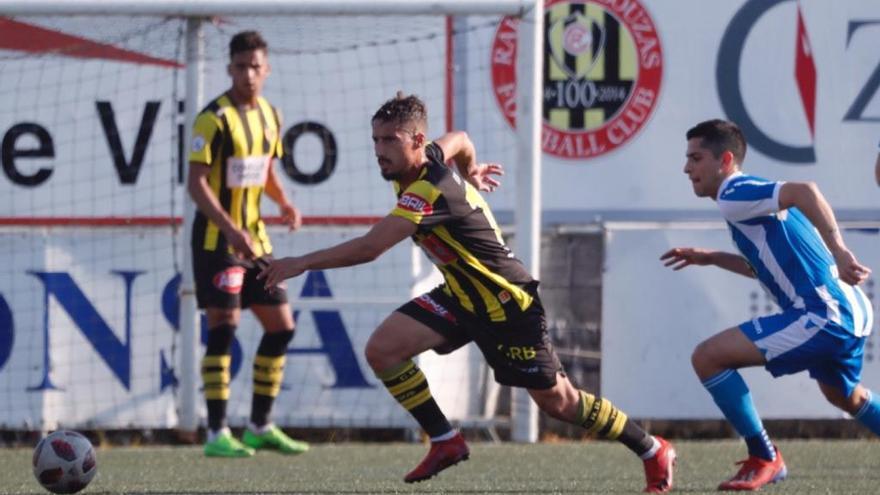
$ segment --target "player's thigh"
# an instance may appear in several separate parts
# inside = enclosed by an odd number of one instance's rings
[[[803,359],[809,363],[808,370],[811,377],[816,380],[824,396],[834,405],[848,412],[854,413],[862,406],[867,398],[867,391],[860,385],[864,351],[865,339],[860,337],[835,335],[827,332],[820,332],[809,343],[812,347]]]
[[[701,380],[705,380],[726,369],[735,369],[746,367],[763,365],[765,361],[764,356],[760,350],[746,335],[738,326],[721,331],[697,345],[692,356],[692,361],[694,368]]]
[[[423,322],[399,311],[395,311],[388,316],[377,328],[370,337],[367,343],[365,352],[367,360],[375,370],[380,371],[417,355],[427,350],[443,346],[447,342],[444,336]]]
[[[295,327],[287,295],[286,284],[281,284],[275,287],[266,288],[262,280],[256,279],[262,267],[267,265],[271,260],[271,256],[264,256],[253,263],[245,273],[241,295],[241,307],[250,309],[260,322],[264,330],[270,332],[289,330]]]
[[[493,369],[496,382],[505,385],[538,390],[553,389],[558,383],[557,378],[564,370],[547,332],[545,314],[539,298],[536,294],[532,304],[528,309],[504,322],[498,323],[487,323],[469,326],[476,342],[487,361]]]
[[[229,323],[228,315],[241,307],[241,294],[245,280],[246,270],[236,258],[220,253],[197,250],[193,255],[193,263],[194,277],[198,307],[207,310],[210,329],[220,323]]]

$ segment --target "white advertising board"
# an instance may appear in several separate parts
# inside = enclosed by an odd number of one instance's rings
[[[37,429],[61,426],[111,428],[142,427],[170,428],[177,425],[174,390],[178,284],[171,231],[158,229],[52,229],[50,237],[33,229],[8,229],[0,233],[0,254],[12,267],[0,281],[0,427]],[[297,333],[289,349],[283,388],[274,407],[274,419],[283,426],[389,427],[416,427],[409,415],[393,399],[365,362],[363,350],[371,333],[392,310],[412,297],[412,287],[422,288],[432,276],[421,254],[404,242],[370,265],[308,274],[288,282],[288,291],[297,320]],[[466,418],[480,408],[476,392],[465,398],[461,391],[475,391],[484,378],[478,354],[465,349],[447,357],[428,357],[424,367],[439,400],[452,419]],[[245,312],[232,349],[233,363],[229,418],[232,425],[244,425],[250,414],[252,360],[262,332],[250,312]],[[311,229],[291,235],[273,228],[273,240],[278,254],[300,253],[337,243],[364,230]]]
[[[880,56],[875,48],[880,40],[880,5],[874,0],[831,2],[823,0],[743,0],[716,2],[697,0],[547,0],[545,29],[549,32],[545,52],[543,211],[545,223],[584,223],[598,217],[606,220],[714,218],[710,207],[694,198],[683,175],[686,131],[700,121],[716,118],[735,120],[744,130],[750,146],[744,165],[749,173],[774,179],[816,181],[844,218],[865,219],[865,210],[876,211],[877,190],[872,173],[880,139]],[[510,100],[505,78],[494,82],[475,69],[468,81],[468,107],[477,110],[467,115],[467,128],[476,134],[480,153],[515,168],[510,140],[497,130],[509,125],[499,112]],[[475,31],[468,54],[471,67],[482,67],[496,59],[505,60],[505,30],[500,30],[494,47],[483,31]],[[639,98],[632,96],[616,112],[596,110],[619,95],[636,95],[634,87],[652,91],[628,118],[625,110]],[[593,53],[562,36],[575,34],[591,28]],[[514,204],[515,194],[503,190],[498,193],[507,208]],[[660,71],[659,80],[644,82],[642,78]],[[496,62],[492,71],[505,74],[505,68]],[[621,42],[613,42],[612,31]]]
[[[546,14],[543,214],[552,223],[593,221],[596,215],[606,219],[706,217],[710,209],[693,198],[681,176],[687,128],[709,118],[731,118],[744,128],[750,147],[745,166],[748,172],[777,179],[817,181],[844,218],[855,218],[877,209],[872,170],[880,134],[880,60],[875,49],[880,33],[876,1],[829,2],[822,0],[743,0],[727,2],[636,0],[547,0]],[[174,97],[182,97],[182,71],[150,61],[69,58],[31,59],[8,49],[0,93],[17,102],[0,113],[0,133],[25,122],[40,125],[54,138],[55,157],[18,157],[3,168],[29,177],[42,168],[53,169],[51,177],[28,188],[0,179],[5,214],[21,215],[25,204],[33,215],[84,215],[167,214],[171,198],[163,178],[173,168],[178,118]],[[388,210],[365,192],[383,183],[375,172],[368,126],[373,111],[397,90],[422,96],[428,101],[432,137],[445,129],[445,29],[442,18],[422,17],[412,21],[401,18],[389,29],[374,29],[370,45],[346,40],[344,26],[331,19],[235,19],[227,25],[208,26],[205,98],[213,98],[228,86],[225,43],[233,32],[251,27],[263,30],[270,44],[273,69],[264,91],[284,115],[285,131],[306,121],[322,125],[335,139],[336,168],[325,180],[306,185],[284,177],[308,212],[315,215],[376,215]],[[506,180],[511,187],[518,163],[514,160],[515,136],[505,114],[511,113],[511,25],[493,26],[498,18],[468,17],[456,37],[454,103],[456,121],[469,131],[482,159],[502,162],[509,170]],[[180,55],[176,44],[164,40],[180,34],[175,26],[167,23],[151,29],[134,23],[134,31],[149,33],[118,42],[120,48],[168,63]],[[143,164],[135,182],[121,185],[97,102],[113,109],[119,144],[116,155],[130,165],[139,150]],[[298,135],[291,153],[299,171],[309,175],[320,171],[326,154],[315,128]],[[27,19],[87,39],[98,39],[87,20]],[[150,138],[135,146],[150,101],[159,103]],[[489,200],[498,211],[513,209],[516,187],[503,188]],[[9,142],[10,150],[39,148],[37,135],[30,131]],[[125,202],[112,195],[137,195],[138,202]],[[66,185],[78,180],[81,192],[70,192]],[[84,196],[109,198],[93,202],[74,200]]]

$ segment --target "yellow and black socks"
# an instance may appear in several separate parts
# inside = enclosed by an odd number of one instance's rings
[[[453,429],[432,396],[425,375],[412,360],[408,360],[400,365],[376,374],[391,394],[416,420],[429,437],[435,438],[447,434]]]
[[[251,423],[257,427],[261,427],[267,424],[273,403],[281,388],[287,348],[294,334],[294,329],[292,329],[264,333],[258,348],[253,367],[253,393],[251,415]]]
[[[229,351],[236,328],[236,325],[220,325],[208,330],[207,349],[202,361],[201,371],[208,414],[208,428],[213,431],[219,430],[225,426],[226,420],[226,408],[229,395],[231,357]]]
[[[577,423],[587,430],[587,433],[602,438],[619,441],[640,457],[651,451],[655,444],[654,439],[636,424],[628,419],[627,415],[617,408],[608,400],[579,390],[580,396]]]

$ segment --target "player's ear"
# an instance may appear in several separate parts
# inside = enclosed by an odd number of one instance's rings
[[[231,61],[226,67],[227,73],[230,77],[233,76],[233,67]]]
[[[414,144],[416,147],[420,147],[424,146],[426,141],[426,137],[424,133],[420,131],[418,131],[413,134],[413,140]]]
[[[728,150],[722,151],[721,159],[723,171],[729,171],[736,167],[736,160],[732,152]]]

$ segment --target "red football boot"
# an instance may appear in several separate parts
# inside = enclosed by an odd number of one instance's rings
[[[653,437],[660,443],[660,447],[653,457],[643,461],[644,465],[646,481],[645,493],[667,493],[672,489],[673,483],[673,473],[676,462],[676,453],[671,443],[658,436]]]
[[[736,463],[743,465],[734,477],[720,484],[717,490],[726,491],[752,491],[757,490],[765,485],[782,481],[787,475],[787,469],[781,454],[775,446],[776,458],[773,462],[755,456],[751,456],[747,459]]]
[[[455,436],[447,440],[431,443],[431,447],[428,453],[418,466],[404,477],[404,481],[410,483],[422,481],[430,478],[437,474],[443,470],[469,458],[469,449],[460,433],[456,433]]]

